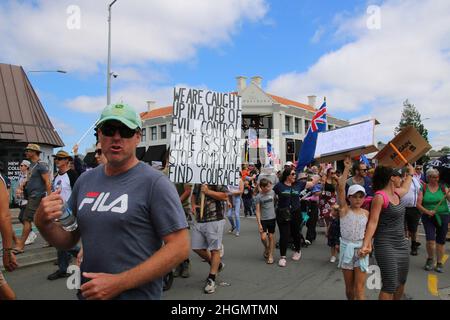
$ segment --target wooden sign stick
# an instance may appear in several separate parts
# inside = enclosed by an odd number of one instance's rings
[[[433,211],[436,211],[442,203],[445,199],[446,200],[447,195],[450,193],[450,188],[449,190],[440,201],[435,207]]]
[[[200,220],[204,219],[203,218],[204,209],[205,199],[205,193],[203,192],[201,192],[201,202],[200,206],[201,204],[200,213]]]
[[[406,159],[396,147],[391,141],[389,144],[392,148],[399,156],[401,159],[401,160],[405,162],[405,164],[408,164],[408,161]]]

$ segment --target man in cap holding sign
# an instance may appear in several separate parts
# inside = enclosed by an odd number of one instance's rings
[[[228,200],[228,189],[224,186],[202,185],[198,184],[194,186],[192,198],[192,210],[195,214],[195,222],[191,228],[192,248],[196,253],[210,264],[210,271],[205,285],[204,292],[210,294],[215,292],[216,284],[216,276],[218,272],[222,271],[224,265],[221,261],[220,252],[222,245],[223,230],[225,225],[224,215],[225,209],[223,203]],[[202,192],[204,199],[202,202]]]
[[[62,200],[59,190],[44,199],[36,215],[36,223],[42,235],[57,248],[65,250],[72,248],[81,238],[84,252],[81,268],[82,275],[79,299],[160,299],[162,294],[162,277],[177,265],[186,259],[189,254],[189,237],[186,218],[176,190],[173,185],[164,174],[139,161],[136,156],[136,146],[140,143],[142,123],[139,115],[129,106],[122,103],[109,105],[104,109],[96,126],[103,153],[107,159],[107,163],[84,173],[77,180],[68,203],[77,219],[78,228],[71,232],[64,231],[54,220],[61,217]]]

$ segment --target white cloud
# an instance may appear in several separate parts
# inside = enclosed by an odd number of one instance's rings
[[[182,61],[194,57],[197,49],[201,47],[216,47],[231,40],[231,36],[236,32],[243,21],[254,22],[263,19],[268,9],[264,0],[217,0],[213,1],[195,0],[186,1],[178,0],[154,0],[150,1],[134,0],[119,0],[112,8],[112,46],[113,68],[130,64],[142,64],[150,62],[165,62]],[[30,67],[39,67],[64,68],[70,71],[85,72],[96,72],[100,64],[106,64],[107,54],[107,5],[110,0],[63,0],[59,1],[49,0],[38,0],[34,1],[2,1],[0,5],[0,34],[2,34],[2,49],[0,53],[0,59]],[[67,27],[68,22],[73,26],[76,21],[73,12],[67,13],[67,9],[71,4],[80,8],[80,29],[71,29]]]
[[[147,106],[145,102],[150,100],[156,102],[156,106],[161,107],[166,107],[173,104],[173,86],[149,87],[132,85],[112,92],[111,103],[120,102],[124,102],[134,107],[139,112],[147,111]],[[100,113],[106,104],[106,96],[80,96],[73,99],[65,101],[64,105],[74,110],[86,113]],[[184,84],[177,84],[176,87],[184,87],[188,88],[193,87],[203,89],[207,89],[206,85],[201,85],[191,86]]]
[[[365,113],[379,119],[381,124],[377,129],[380,138],[388,139],[392,138],[394,129],[400,119],[402,103],[407,97],[415,105],[424,118],[432,118],[424,123],[430,133],[432,145],[437,144],[439,140],[433,141],[434,137],[438,137],[439,132],[447,128],[450,120],[450,3],[446,0],[388,0],[381,5],[381,30],[369,30],[366,23],[368,16],[364,10],[359,16],[334,20],[338,23],[335,36],[347,42],[338,49],[324,55],[304,73],[295,72],[284,74],[269,82],[267,91],[284,96],[304,101],[308,95],[326,96],[330,112],[336,115],[350,115]],[[449,137],[446,144],[450,144]]]
[[[311,42],[315,44],[319,43],[321,39],[325,33],[325,28],[321,26],[321,27],[318,28],[311,39]]]
[[[54,127],[60,136],[61,135],[67,135],[72,136],[70,135],[75,135],[77,132],[74,127],[64,122],[63,120],[50,116],[50,119]]]

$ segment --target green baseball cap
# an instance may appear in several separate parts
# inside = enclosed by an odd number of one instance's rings
[[[142,121],[139,114],[130,106],[126,104],[120,103],[115,104],[111,104],[105,107],[101,114],[100,118],[96,125],[97,128],[106,121],[111,120],[116,120],[122,123],[131,129],[142,128]]]

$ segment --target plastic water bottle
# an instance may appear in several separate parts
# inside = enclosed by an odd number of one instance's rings
[[[58,220],[62,228],[66,231],[71,232],[77,229],[78,226],[76,218],[73,214],[71,209],[68,205],[67,202],[65,202],[62,209],[62,214],[60,218]]]

